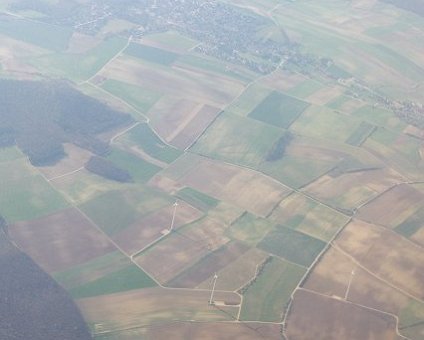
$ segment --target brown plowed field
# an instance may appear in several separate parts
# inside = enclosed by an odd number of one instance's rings
[[[67,268],[87,261],[93,258],[115,250],[115,248],[102,233],[95,228],[77,209],[67,209],[58,213],[34,220],[25,222],[20,222],[10,226],[10,235],[20,248],[28,254],[42,267],[48,272],[63,270]]]

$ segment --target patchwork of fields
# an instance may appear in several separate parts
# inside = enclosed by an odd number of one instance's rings
[[[9,237],[73,296],[95,339],[308,339],[420,339],[424,338],[424,129],[407,121],[372,96],[376,92],[400,105],[402,100],[423,103],[424,49],[418,42],[424,31],[424,24],[416,15],[377,1],[273,1],[239,0],[228,2],[238,11],[270,19],[271,24],[255,32],[266,42],[274,42],[281,33],[301,46],[302,56],[317,56],[318,63],[286,58],[273,71],[262,74],[248,67],[204,52],[202,42],[176,29],[136,37],[137,25],[127,20],[105,17],[99,33],[87,34],[71,26],[54,26],[34,18],[42,12],[20,11],[11,16],[0,4],[0,37],[6,46],[0,46],[0,77],[19,79],[66,79],[75,87],[121,111],[130,112],[135,124],[99,136],[110,148],[103,158],[129,175],[131,180],[123,183],[94,174],[84,167],[95,152],[75,145],[64,144],[66,157],[57,163],[35,168],[17,147],[0,147],[0,215],[7,221]],[[246,60],[254,61],[257,55],[248,55]]]

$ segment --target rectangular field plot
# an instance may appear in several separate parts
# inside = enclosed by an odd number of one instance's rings
[[[352,116],[354,116],[369,122],[375,125],[382,127],[386,127],[396,131],[402,131],[406,127],[406,123],[402,121],[391,112],[378,107],[366,105],[365,106],[359,107],[352,112]]]
[[[227,113],[223,113],[218,118],[207,130],[191,149],[195,152],[212,157],[238,164],[256,167],[262,162],[277,140],[283,135],[284,131],[276,127],[267,125],[252,119],[242,117]]]
[[[246,243],[254,246],[270,231],[274,228],[274,223],[270,222],[268,219],[257,217],[254,215],[249,213],[245,213],[235,221],[231,225],[227,233],[230,237],[235,239],[240,240]]]
[[[131,43],[125,50],[125,54],[138,58],[140,58],[149,62],[156,63],[164,65],[170,65],[177,60],[178,54],[158,48],[146,45],[139,44],[135,43]]]
[[[135,254],[156,240],[163,236],[170,229],[172,221],[174,209],[175,209],[175,216],[173,226],[173,231],[200,218],[203,214],[197,209],[182,201],[181,200],[176,208],[171,204],[164,207],[151,213],[145,217],[138,218],[130,225],[113,236],[114,241],[126,252],[129,254]]]
[[[93,327],[93,331],[97,328],[104,332],[133,328],[171,320],[178,321],[187,321],[191,320],[202,321],[211,321],[232,320],[238,311],[238,307],[233,306],[239,304],[240,300],[239,296],[234,293],[226,293],[216,292],[214,300],[226,302],[234,307],[226,306],[217,308],[208,304],[210,293],[209,291],[193,291],[171,290],[160,288],[148,288],[146,289],[132,290],[127,292],[80,299],[76,301],[86,321]]]
[[[99,75],[105,78],[117,80],[169,96],[181,98],[196,98],[196,102],[213,106],[220,108],[227,104],[240,93],[245,83],[199,70],[159,66],[153,68],[151,63],[146,63],[141,60],[127,56],[120,56],[105,68]]]
[[[49,214],[64,208],[68,206],[68,204],[60,193],[53,189],[44,178],[40,175],[31,167],[26,159],[18,159],[0,163],[0,214],[10,223],[23,220],[28,220]]]
[[[36,67],[44,72],[56,77],[64,77],[76,81],[81,81],[89,79],[90,77],[94,75],[125,46],[127,41],[121,38],[113,37],[103,41],[102,43],[83,53],[79,54],[73,54],[57,53],[39,57],[32,59],[31,63]]]
[[[72,30],[68,28],[51,25],[31,20],[24,20],[2,16],[2,19],[0,23],[0,32],[13,38],[19,40],[47,49],[57,51],[62,51],[66,49],[72,34]]]
[[[131,263],[125,267],[95,280],[73,288],[69,290],[70,295],[75,299],[110,294],[132,290],[157,286],[157,285],[142,269]]]
[[[108,79],[101,84],[101,88],[114,95],[120,98],[130,105],[144,113],[145,113],[161,98],[161,93],[153,91],[133,85],[129,84],[119,81],[111,79]],[[143,119],[143,117],[137,117],[139,120]]]
[[[266,216],[278,202],[290,192],[288,188],[277,182],[256,172],[220,162],[197,156],[191,154],[187,154],[180,158],[167,169],[162,174],[176,181],[182,185],[188,186],[220,200],[225,201],[261,216]]]
[[[359,209],[357,217],[368,222],[387,226],[393,228],[402,225],[403,221],[407,223],[403,225],[404,232],[408,234],[408,228],[412,228],[410,232],[414,233],[414,229],[419,228],[422,224],[420,224],[416,216],[414,219],[413,214],[421,212],[424,208],[424,194],[408,185],[399,185],[385,192],[374,200]],[[408,222],[408,220],[409,217],[413,218]]]
[[[242,116],[245,116],[255,109],[256,106],[260,104],[263,100],[269,96],[273,89],[268,88],[257,83],[253,83],[245,89],[241,95],[230,106],[226,108],[226,111]]]
[[[315,339],[317,334],[325,334],[325,338],[338,339],[387,339],[394,340],[399,339],[396,333],[396,319],[389,315],[370,310],[366,310],[361,307],[338,300],[321,296],[304,290],[298,290],[295,295],[290,314],[287,320],[287,336],[294,339],[298,338]]]
[[[230,242],[205,256],[191,267],[185,270],[170,281],[166,285],[170,287],[185,288],[194,288],[216,273],[242,256],[249,250],[248,246],[241,243],[234,242]]]
[[[198,41],[194,40],[179,33],[180,32],[170,30],[165,32],[150,34],[143,37],[143,43],[153,46],[174,51],[181,53],[190,49],[197,45]]]
[[[203,193],[199,191],[189,187],[185,187],[177,192],[177,197],[178,197],[186,202],[191,205],[202,211],[207,211],[210,209],[214,208],[218,205],[219,201],[214,198]]]
[[[128,147],[135,153],[146,160],[151,162],[153,164],[165,166],[167,164],[172,162],[182,154],[179,150],[165,144],[152,130],[149,125],[145,123],[141,123],[127,133],[119,137],[116,141],[124,147]]]
[[[282,201],[273,211],[273,212],[269,219],[275,222],[305,233],[324,241],[329,241],[338,230],[348,221],[347,217],[329,208],[298,193],[293,193]]]
[[[259,248],[270,253],[284,258],[301,266],[308,267],[314,260],[325,246],[325,242],[309,236],[300,232],[278,225],[277,230],[269,232],[265,238],[258,244],[258,248]]]
[[[299,134],[311,137],[327,139],[334,141],[344,142],[351,134],[354,130],[358,128],[361,122],[360,120],[353,117],[339,114],[325,107],[311,106],[299,117],[291,127],[292,130]]]
[[[256,248],[251,248],[241,256],[227,265],[227,266],[217,272],[218,278],[216,282],[216,290],[226,290],[230,291],[239,290],[255,277],[258,268],[269,256],[268,254]],[[210,289],[214,279],[213,277],[215,273],[214,273],[198,286],[198,288],[205,289]]]
[[[288,128],[310,104],[276,91],[275,91],[270,94],[257,106],[248,114],[249,117],[281,128]]]
[[[184,228],[171,233],[156,244],[135,258],[135,261],[158,280],[162,283],[168,282],[188,268],[195,264],[201,258],[211,253],[230,241],[229,239],[224,236],[225,226],[216,221],[207,217]]]
[[[326,174],[302,189],[312,196],[317,198],[333,206],[348,210],[352,210],[391,187],[402,180],[400,176],[393,170],[379,169],[372,169],[363,171],[350,172],[334,177]]]
[[[171,203],[171,198],[162,194],[155,192],[150,189],[134,190],[115,190],[104,193],[80,205],[80,209],[104,231],[110,235],[116,234],[127,227],[136,222],[139,218],[168,205]]]
[[[378,277],[410,294],[421,300],[424,295],[424,287],[421,282],[424,282],[424,254],[421,247],[403,238],[394,232],[385,228],[363,222],[358,220],[354,220],[345,228],[336,241],[337,246],[343,251],[351,256],[369,271]]]
[[[245,287],[241,291],[243,295],[243,303],[240,318],[242,320],[253,320],[273,322],[278,322],[282,320],[285,310],[286,305],[290,298],[291,293],[296,287],[299,281],[305,272],[304,268],[295,265],[281,260],[277,258],[272,257],[260,267],[257,277]]]
[[[95,228],[77,209],[67,209],[58,213],[41,218],[26,222],[19,222],[10,226],[10,233],[15,242],[43,268],[48,272],[63,270],[67,268],[84,262],[99,256],[115,250],[115,248],[102,233]]]
[[[205,340],[226,339],[224,340],[232,339],[255,340],[259,339],[277,340],[281,340],[280,325],[253,323],[246,324],[224,323],[218,323],[208,322],[206,323],[175,323],[158,327],[152,327],[147,331],[146,335],[148,339],[165,340],[171,339],[176,340],[199,339]],[[138,340],[141,338],[118,338],[121,340]],[[98,340],[113,340],[110,338],[101,338]]]
[[[113,148],[106,158],[118,167],[127,171],[135,182],[139,182],[144,183],[154,176],[161,168],[153,164],[148,162],[140,157],[138,157],[131,153],[121,150],[117,148]]]
[[[376,126],[372,124],[366,122],[362,122],[356,130],[350,135],[346,141],[347,144],[355,146],[359,146],[373,133],[376,128]]]

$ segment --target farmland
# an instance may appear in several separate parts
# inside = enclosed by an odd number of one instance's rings
[[[9,0],[0,4],[0,100],[3,104],[0,113],[0,235],[60,285],[79,310],[94,340],[183,339],[359,340],[368,339],[421,340],[424,336],[424,138],[423,83],[424,75],[423,20],[415,1],[362,0],[358,1],[197,0],[91,1]],[[0,298],[6,308],[30,291]],[[0,320],[9,320],[9,315],[0,309]],[[0,263],[8,262],[2,247]],[[80,316],[70,313],[71,322]],[[60,334],[46,340],[65,338]]]

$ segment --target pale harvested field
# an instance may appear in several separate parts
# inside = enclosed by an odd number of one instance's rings
[[[188,156],[191,158],[184,158],[172,164],[166,173],[177,177],[176,180],[181,184],[194,188],[220,200],[227,201],[237,206],[261,216],[266,216],[279,201],[290,193],[290,189],[275,181],[261,174],[248,169],[244,169],[225,163],[197,156]]]
[[[324,87],[306,98],[305,99],[306,101],[316,105],[324,105],[329,102],[341,95],[344,91],[343,87],[338,86],[335,86],[331,87]]]
[[[206,340],[214,340],[218,339],[223,340],[255,340],[260,339],[277,340],[281,340],[280,326],[271,324],[249,323],[174,323],[169,325],[159,326],[150,328],[146,335],[146,339],[167,340],[171,339],[176,340],[195,340],[199,339]]]
[[[370,170],[347,173],[341,175],[337,177],[333,177],[329,175],[324,175],[304,188],[303,190],[314,197],[327,201],[331,201],[344,208],[354,208],[374,197],[395,184],[400,182],[401,178],[392,170],[380,169],[375,170]]]
[[[303,286],[308,289],[330,296],[336,296],[342,298],[344,298],[347,289],[348,283],[351,277],[352,270],[356,270],[357,266],[353,261],[334,248],[330,248],[314,268]]]
[[[279,91],[284,92],[298,85],[303,82],[308,78],[300,74],[284,70],[279,70],[261,80],[261,84],[275,89]]]
[[[153,213],[139,220],[114,236],[114,241],[124,250],[129,254],[132,254],[140,250],[155,240],[162,236],[161,232],[170,228],[174,207],[171,205]],[[180,201],[176,211],[174,225],[173,229],[176,230],[180,227],[201,217],[203,213],[183,201]]]
[[[325,297],[305,291],[299,290],[295,295],[290,314],[287,320],[287,335],[290,340],[339,340],[343,339],[356,340],[373,339],[398,340],[402,339],[396,335],[396,323],[395,318],[385,314],[369,310],[347,303],[334,299]]]
[[[215,307],[208,304],[210,291],[192,291],[172,290],[160,288],[147,288],[149,289],[133,290],[127,292],[80,299],[76,301],[86,321],[96,329],[96,324],[104,331],[109,331],[153,324],[165,321],[173,320],[184,321],[194,320],[199,321],[209,321],[230,320],[233,318],[225,312],[239,311],[237,307],[223,307],[224,311],[219,310]],[[225,301],[232,304],[238,304],[240,300],[239,296],[233,293],[224,293],[216,292],[215,299],[221,301]]]
[[[64,149],[67,156],[54,165],[52,166],[46,166],[38,168],[45,176],[48,179],[63,175],[76,170],[84,166],[92,156],[92,153],[86,150],[72,144],[66,143],[64,145]]]
[[[178,132],[172,140],[171,144],[180,149],[184,149],[190,146],[213,121],[217,117],[221,110],[215,107],[206,105],[201,108],[193,118],[188,122],[180,127],[180,129],[176,130]]]
[[[405,239],[399,235],[387,229],[363,222],[358,220],[353,220],[344,230],[335,242],[338,247],[350,255],[363,266],[376,275],[391,284],[420,299],[424,299],[424,253],[422,248]]]
[[[80,212],[74,209],[67,209],[58,213],[38,219],[26,222],[20,222],[10,226],[10,234],[14,241],[44,269],[50,273],[56,271],[63,270],[67,268],[87,261],[93,258],[107,253],[116,249],[102,233],[97,230]]]
[[[156,91],[168,95],[185,98],[196,98],[196,101],[213,106],[222,107],[229,103],[235,97],[241,92],[244,87],[242,83],[222,77],[214,76],[198,71],[191,71],[173,68],[172,69],[154,68],[149,64],[145,64],[132,58],[126,57],[120,57],[110,64],[101,73],[102,76]]]
[[[74,32],[70,38],[68,48],[66,52],[68,53],[77,54],[82,54],[87,52],[91,49],[99,45],[102,41],[100,38],[95,36],[83,34],[78,32]]]
[[[395,227],[402,222],[416,211],[423,208],[424,204],[424,194],[408,185],[399,185],[383,194],[368,204],[362,207],[358,212],[357,218],[361,219],[365,221],[390,227]]]
[[[419,230],[414,234],[410,237],[410,239],[416,242],[422,246],[424,247],[424,222],[423,220],[423,224]]]
[[[207,254],[218,248],[230,240],[223,236],[225,226],[211,219],[203,219],[195,224],[193,228],[187,228],[187,230],[173,232],[163,240],[141,255],[136,257],[135,261],[156,278],[160,283],[166,283]]]

